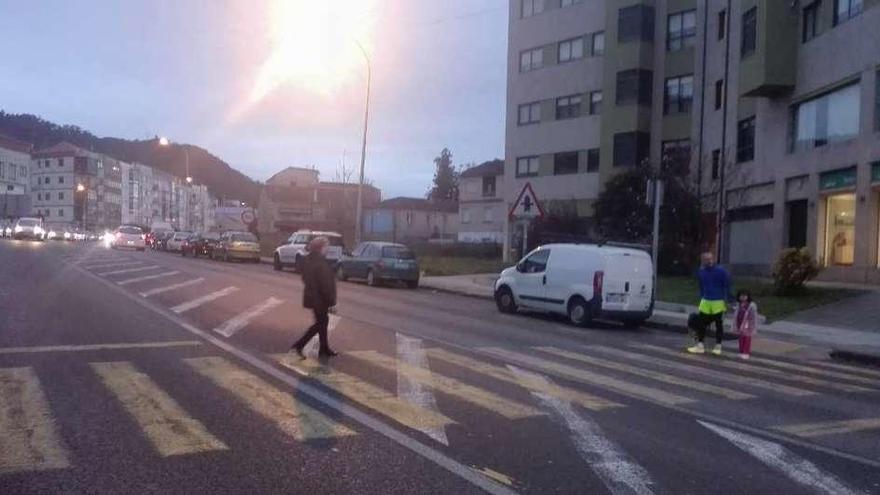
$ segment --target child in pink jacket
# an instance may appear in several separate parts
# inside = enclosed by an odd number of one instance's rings
[[[757,330],[757,319],[758,311],[757,306],[752,300],[750,292],[746,290],[740,290],[737,294],[737,303],[735,317],[735,322],[736,328],[739,334],[739,356],[743,359],[749,359],[751,350],[751,344],[752,338]]]

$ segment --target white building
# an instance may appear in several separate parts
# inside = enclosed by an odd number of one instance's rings
[[[0,194],[25,194],[29,191],[28,184],[28,179],[30,166],[32,146],[30,144],[0,135]]]

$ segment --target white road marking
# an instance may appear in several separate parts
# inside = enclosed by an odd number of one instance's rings
[[[238,287],[230,286],[195,299],[178,305],[171,308],[171,311],[178,314],[188,311],[238,291]]]
[[[181,273],[178,271],[170,271],[162,273],[153,275],[144,276],[123,280],[116,283],[119,285],[126,285],[139,282],[172,276]]]
[[[42,353],[47,352],[83,352],[103,350],[138,349],[161,348],[184,346],[200,346],[202,342],[196,341],[170,341],[166,342],[127,343],[109,344],[66,345],[46,346],[36,346],[14,347],[0,348],[0,355],[6,354]]]
[[[405,367],[398,366],[397,371],[397,395],[404,400],[423,409],[439,413],[434,394],[432,388],[417,380],[412,379],[405,371]],[[397,333],[396,337],[397,355],[400,362],[405,363],[413,367],[423,369],[430,373],[428,361],[422,344],[422,340]],[[447,446],[449,445],[444,426],[431,427],[424,425],[420,430],[431,438]]]
[[[319,336],[315,335],[306,345],[303,349],[303,353],[305,356],[314,358],[318,356],[319,346]],[[341,319],[340,315],[332,314],[329,314],[328,331],[328,339],[330,333],[334,331]]]
[[[105,261],[101,263],[97,264],[93,264],[85,265],[82,267],[90,270],[95,269],[112,268],[125,266],[142,265],[146,262],[141,261],[117,260],[111,262]]]
[[[832,495],[845,495],[858,493],[845,485],[841,480],[829,473],[824,472],[811,462],[800,457],[779,444],[753,436],[706,422],[698,420],[698,423],[734,444],[738,448],[748,453],[762,462],[780,471],[790,479],[815,491]]]
[[[274,308],[284,303],[284,301],[271,296],[269,299],[231,318],[212,330],[213,331],[228,338],[232,336],[248,325],[250,321],[264,314]]]
[[[130,273],[139,272],[161,268],[157,265],[149,265],[149,266],[134,268],[118,270],[107,272],[98,273],[98,275],[106,277],[106,276],[122,274]]]
[[[205,278],[198,278],[175,284],[163,287],[153,289],[140,293],[140,296],[145,297],[145,298],[154,295],[194,285],[201,283],[205,281]]]
[[[648,495],[653,493],[651,486],[653,482],[649,474],[643,467],[636,463],[611,440],[606,437],[598,424],[588,417],[577,413],[570,402],[553,395],[536,390],[531,390],[532,395],[540,400],[543,406],[560,417],[571,433],[576,449],[584,460],[593,470],[612,494],[627,494]],[[508,369],[531,384],[543,383],[546,388],[553,388],[553,383],[543,376],[509,364]]]

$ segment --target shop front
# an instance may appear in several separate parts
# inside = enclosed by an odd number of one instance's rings
[[[819,185],[824,205],[824,226],[823,253],[822,262],[825,267],[852,267],[855,259],[856,227],[856,195],[855,190],[857,178],[857,171],[855,167],[821,173]]]

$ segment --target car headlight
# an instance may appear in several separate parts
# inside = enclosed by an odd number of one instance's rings
[[[19,233],[22,232],[23,228],[21,226],[17,225],[16,227],[15,225],[15,233]]]

